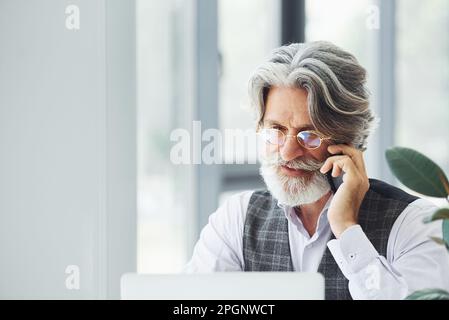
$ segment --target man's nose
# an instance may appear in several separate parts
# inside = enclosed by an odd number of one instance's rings
[[[296,137],[288,136],[283,146],[282,146],[280,150],[280,154],[283,160],[286,161],[290,161],[304,155],[305,151],[305,150],[299,143]]]

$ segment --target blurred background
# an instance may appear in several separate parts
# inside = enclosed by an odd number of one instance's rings
[[[419,1],[411,0],[383,1],[357,0],[224,0],[197,2],[177,0],[161,2],[138,0],[136,4],[137,22],[138,115],[139,145],[138,268],[140,272],[178,271],[189,257],[200,228],[206,223],[208,215],[230,194],[244,190],[264,187],[258,173],[258,166],[229,164],[191,168],[171,165],[167,155],[170,145],[166,138],[172,128],[187,127],[192,118],[201,120],[204,127],[234,128],[245,129],[254,128],[252,114],[247,109],[247,81],[252,72],[273,48],[287,43],[320,40],[331,41],[354,54],[368,71],[368,85],[371,92],[371,105],[381,120],[379,127],[369,142],[366,157],[370,177],[377,178],[396,184],[386,164],[384,152],[389,146],[398,145],[415,148],[432,158],[447,172],[449,167],[449,39],[439,35],[449,29],[449,2],[442,0]],[[197,88],[193,91],[188,77],[194,77]],[[190,63],[183,63],[184,59],[192,59]]]
[[[190,257],[195,243],[210,214],[230,195],[243,190],[263,188],[257,164],[233,164],[232,159],[244,157],[224,148],[225,165],[174,165],[170,160],[170,151],[174,144],[169,135],[179,127],[192,132],[192,122],[199,119],[203,131],[209,128],[254,130],[254,123],[247,101],[247,82],[252,72],[274,48],[287,43],[320,40],[331,41],[354,54],[368,71],[371,105],[382,121],[369,141],[366,157],[369,176],[399,185],[388,170],[384,155],[385,148],[395,145],[416,148],[449,172],[449,38],[443,35],[449,28],[449,2],[445,0],[150,0],[122,1],[118,0],[0,0],[0,158],[0,298],[118,298],[119,278],[124,272],[159,273],[178,273]],[[71,4],[79,7],[80,29],[70,31],[64,23],[71,13],[66,11]],[[79,266],[80,286],[74,289],[67,286],[71,265]]]

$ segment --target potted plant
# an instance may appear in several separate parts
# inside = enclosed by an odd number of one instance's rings
[[[401,183],[412,190],[426,196],[444,198],[449,202],[449,181],[443,170],[434,162],[424,155],[412,149],[401,147],[394,147],[387,150],[385,154],[388,163],[391,170]],[[445,246],[449,251],[449,207],[444,207],[435,211],[431,216],[426,218],[422,223],[428,223],[438,220],[443,220],[442,227],[443,239],[432,237],[432,239],[439,244]],[[437,289],[426,289],[417,291],[408,296],[406,299],[411,300],[449,300],[449,293],[443,290]]]

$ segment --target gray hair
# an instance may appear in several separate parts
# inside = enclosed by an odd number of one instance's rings
[[[358,149],[366,150],[366,141],[377,120],[369,105],[369,93],[366,87],[366,70],[362,67],[354,56],[331,43],[322,41],[317,41],[303,44],[295,43],[275,49],[267,61],[257,68],[249,82],[249,96],[252,106],[256,109],[258,128],[262,125],[265,109],[265,104],[269,89],[275,86],[296,87],[305,89],[307,93],[308,109],[312,123],[318,131],[325,135],[330,136],[335,143],[349,143]]]

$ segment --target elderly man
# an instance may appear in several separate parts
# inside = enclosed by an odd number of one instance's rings
[[[426,288],[449,289],[449,260],[445,248],[431,241],[430,236],[441,236],[441,223],[423,224],[422,220],[435,210],[435,206],[425,200],[417,198],[381,181],[368,179],[363,156],[367,139],[376,119],[369,107],[369,99],[366,84],[366,72],[353,55],[328,42],[314,42],[305,44],[293,44],[278,48],[267,61],[257,69],[249,84],[250,97],[258,113],[258,131],[266,142],[266,153],[262,160],[261,172],[268,190],[245,192],[233,196],[210,217],[208,224],[202,231],[192,257],[185,270],[191,272],[236,271],[283,271],[320,272],[325,276],[326,299],[402,299],[415,290]],[[332,190],[327,176],[342,177],[341,184]]]

